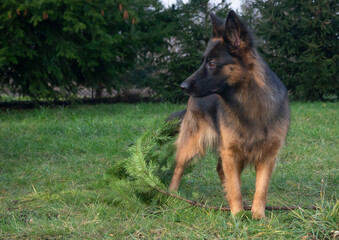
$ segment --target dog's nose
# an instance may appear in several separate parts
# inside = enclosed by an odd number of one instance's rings
[[[183,91],[187,92],[189,88],[190,84],[188,82],[184,81],[183,84],[182,82],[180,86]]]

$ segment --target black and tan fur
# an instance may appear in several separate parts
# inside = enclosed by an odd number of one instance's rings
[[[224,22],[212,13],[213,35],[202,58],[202,63],[198,70],[181,84],[182,89],[190,96],[186,112],[181,112],[183,117],[177,142],[176,165],[172,180],[169,189],[174,190],[178,189],[184,169],[194,157],[204,155],[206,148],[211,147],[218,151],[220,157],[217,167],[217,171],[225,189],[227,199],[233,214],[243,210],[241,190],[241,183],[240,176],[243,169],[247,164],[254,164],[256,171],[256,178],[255,193],[252,208],[253,218],[261,218],[265,216],[265,208],[269,183],[275,164],[278,153],[283,144],[289,125],[289,117],[288,94],[284,85],[259,55],[256,50],[248,30],[232,10]]]

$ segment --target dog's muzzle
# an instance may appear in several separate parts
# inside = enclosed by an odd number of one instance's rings
[[[193,88],[194,82],[193,80],[189,81],[185,80],[186,81],[182,82],[180,86],[183,91],[188,94],[190,94],[191,93]]]

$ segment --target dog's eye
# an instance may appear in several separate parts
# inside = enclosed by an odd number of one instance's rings
[[[213,61],[209,61],[208,65],[209,65],[210,68],[214,68],[216,65]]]

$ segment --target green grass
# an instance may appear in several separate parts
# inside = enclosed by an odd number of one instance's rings
[[[259,221],[252,220],[248,211],[234,218],[227,212],[211,211],[193,207],[174,199],[170,199],[162,206],[151,205],[140,208],[113,203],[109,188],[103,183],[104,176],[117,160],[128,157],[127,150],[143,132],[155,124],[161,124],[170,113],[184,108],[184,105],[162,104],[143,104],[129,105],[125,104],[78,106],[63,108],[6,111],[0,112],[0,239],[170,239],[176,238],[183,239],[317,239],[330,238],[331,231],[338,231],[339,213],[338,193],[339,185],[339,103],[291,103],[291,125],[287,140],[272,178],[270,187],[268,205],[313,205],[322,206],[318,211],[304,209],[288,212],[279,211],[267,212],[267,218]],[[194,200],[205,201],[213,205],[227,204],[223,197],[222,188],[215,170],[216,160],[211,152],[205,158],[198,161],[193,171],[184,176],[180,189],[181,194]],[[242,190],[245,202],[251,204],[254,192],[254,170],[248,167],[242,174]]]

